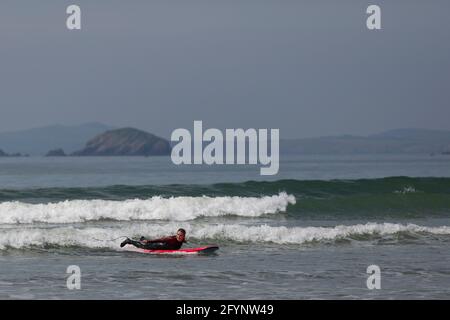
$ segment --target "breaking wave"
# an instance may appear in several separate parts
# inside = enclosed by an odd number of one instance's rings
[[[373,223],[350,225],[340,225],[332,227],[291,227],[262,225],[256,226],[245,226],[237,224],[196,224],[186,223],[182,226],[187,230],[188,239],[190,243],[199,241],[205,244],[221,244],[230,242],[243,243],[270,243],[291,245],[325,241],[336,241],[344,239],[350,239],[360,241],[371,240],[375,236],[382,237],[391,235],[402,234],[418,237],[426,237],[427,235],[450,236],[450,226],[431,227],[412,224],[380,223]],[[120,239],[111,240],[125,235],[136,237],[143,235],[150,237],[158,237],[173,233],[179,225],[174,223],[159,225],[139,223],[134,222],[121,227],[93,227],[77,228],[73,226],[36,227],[28,226],[2,228],[0,235],[0,249],[14,248],[18,249],[53,246],[58,247],[67,247],[74,246],[78,247],[119,249]]]
[[[202,217],[215,217],[232,215],[246,217],[257,217],[268,214],[275,214],[281,212],[285,212],[289,204],[296,204],[295,196],[282,192],[276,195],[256,197],[225,196],[221,197],[211,197],[207,196],[193,197],[185,196],[165,198],[160,196],[155,196],[149,199],[133,199],[120,201],[104,200],[70,200],[54,203],[33,204],[14,201],[0,203],[0,224],[58,223],[74,223],[103,220],[129,221],[138,220],[163,220],[186,221]]]
[[[45,221],[45,215],[54,221],[77,221],[94,219],[133,219],[137,216],[144,219],[175,219],[184,220],[193,219],[197,216],[220,215],[231,215],[256,216],[267,210],[269,214],[278,209],[291,217],[306,218],[330,218],[334,219],[357,218],[373,219],[378,218],[413,218],[450,217],[450,178],[432,178],[386,177],[388,178],[348,180],[307,180],[249,181],[241,183],[222,183],[206,185],[189,184],[132,186],[118,185],[104,187],[24,189],[18,190],[0,189],[0,221],[15,221],[9,211],[18,213],[17,221]],[[120,207],[129,212],[117,212]],[[41,204],[41,206],[30,206],[24,204]],[[263,198],[272,203],[268,205]],[[54,209],[59,212],[49,212]],[[40,212],[30,212],[36,209]],[[284,203],[293,204],[288,206]],[[207,207],[203,209],[205,203]]]

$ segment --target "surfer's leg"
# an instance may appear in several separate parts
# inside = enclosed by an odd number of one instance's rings
[[[123,247],[128,244],[133,245],[138,248],[150,250],[164,250],[171,249],[167,244],[162,242],[152,243],[138,241],[127,238],[127,239],[120,244],[120,247]]]
[[[163,250],[167,249],[167,245],[164,243],[147,243],[142,245],[144,249],[153,250]]]
[[[139,241],[136,241],[128,238],[120,244],[120,247],[124,247],[127,244],[133,245],[138,248],[150,250],[160,250],[171,249],[169,248],[168,248],[167,244],[163,243],[147,243]]]
[[[136,247],[144,249],[146,249],[145,244],[139,241],[136,241],[128,238],[120,244],[120,247],[124,247],[126,244],[130,244],[135,246]]]

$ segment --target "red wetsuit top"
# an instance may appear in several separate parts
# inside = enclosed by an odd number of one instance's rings
[[[143,240],[144,243],[161,243],[165,245],[165,248],[166,246],[168,250],[176,250],[180,249],[184,241],[183,242],[179,242],[176,237],[177,236],[168,236],[170,237],[159,238],[161,239],[147,240]]]

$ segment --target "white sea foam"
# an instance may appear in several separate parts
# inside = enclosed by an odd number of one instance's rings
[[[146,223],[128,223],[122,226],[106,227],[88,227],[78,228],[71,226],[42,227],[24,226],[2,228],[0,234],[0,249],[4,250],[8,247],[17,248],[42,247],[46,245],[63,246],[76,246],[92,248],[103,248],[118,249],[121,240],[107,241],[124,235],[135,237],[142,235],[149,237],[158,237],[174,233],[180,225],[187,230],[187,236],[196,242],[205,244],[224,243],[229,242],[291,244],[300,244],[315,241],[331,241],[359,235],[391,235],[401,232],[405,232],[417,234],[450,235],[450,226],[429,227],[412,224],[374,223],[351,225],[341,225],[333,227],[287,227],[281,226],[275,227],[266,225],[254,226],[247,226],[236,224],[216,224],[176,223],[172,222],[164,225],[158,225]]]
[[[37,204],[30,204],[19,202],[6,202],[0,203],[0,224],[31,223],[37,222],[50,223],[73,223],[108,219],[121,221],[144,220],[163,220],[186,221],[202,217],[213,217],[229,215],[248,217],[256,217],[266,214],[273,214],[286,211],[288,205],[297,203],[295,197],[282,191],[279,195],[256,197],[232,197],[228,196],[220,197],[178,197],[164,198],[159,196],[146,199],[133,199],[122,201],[94,200],[74,200],[55,203]]]
[[[394,191],[394,193],[404,194],[417,193],[417,190],[412,186],[406,186],[404,187],[402,188],[404,189]]]

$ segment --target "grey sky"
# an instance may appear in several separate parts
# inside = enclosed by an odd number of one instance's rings
[[[280,128],[281,138],[342,134],[368,134],[394,128],[415,127],[450,130],[450,2],[446,0],[349,1],[223,0],[143,1],[96,0],[48,1],[1,0],[0,8],[0,132],[58,123],[67,125],[96,121],[117,126],[133,126],[168,137],[173,129],[180,127],[192,128],[193,120],[203,120],[205,127],[232,128],[241,127]],[[366,9],[369,4],[379,4],[382,9],[382,31],[370,31],[365,28]],[[70,4],[79,4],[82,10],[82,31],[67,31],[65,9]]]

